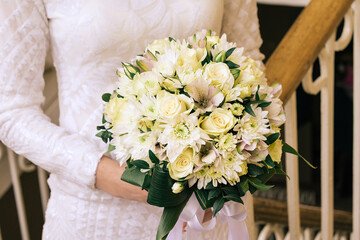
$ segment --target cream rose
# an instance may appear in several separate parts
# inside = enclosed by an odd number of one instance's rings
[[[195,153],[193,149],[191,148],[186,148],[175,160],[174,162],[170,162],[167,166],[169,170],[170,177],[176,180],[184,179],[192,173],[194,165],[193,161]]]
[[[203,76],[211,85],[222,90],[228,90],[232,88],[234,84],[234,79],[228,67],[225,63],[220,62],[218,63],[211,63],[206,66],[205,69]]]
[[[249,58],[244,61],[244,62],[245,63],[240,65],[240,74],[236,82],[237,83],[239,83],[243,85],[245,84],[250,85],[250,87],[255,84],[260,84],[263,80],[264,82],[264,74],[258,67],[255,61]]]
[[[197,59],[197,54],[196,50],[187,48],[181,51],[179,56],[175,64],[176,66],[176,70],[178,74],[182,74],[187,73],[194,72],[202,66],[198,58]]]
[[[281,162],[282,148],[282,141],[279,139],[276,140],[276,141],[269,145],[268,149],[268,153],[274,162],[280,163]]]
[[[212,135],[218,135],[227,133],[234,126],[236,122],[236,120],[234,116],[230,110],[216,108],[210,115],[206,117],[201,121],[200,126],[207,134]]]
[[[165,119],[171,119],[175,117],[177,115],[193,108],[194,103],[192,102],[190,98],[189,98],[184,95],[179,95],[171,94],[165,91],[161,91],[157,96],[159,103],[159,112],[161,117]]]
[[[105,115],[109,118],[113,125],[115,125],[119,123],[124,121],[124,116],[123,111],[128,105],[129,104],[128,101],[121,98],[114,97],[116,98],[111,98],[106,106],[105,113]]]

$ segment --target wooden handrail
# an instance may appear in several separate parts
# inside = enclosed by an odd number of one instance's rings
[[[289,99],[291,95],[297,88],[306,72],[319,54],[324,45],[336,28],[353,2],[353,0],[312,0],[309,5],[305,8],[285,36],[269,59],[266,63],[266,74],[270,84],[278,82],[282,83],[283,89],[281,99],[285,102]]]
[[[288,218],[287,203],[282,201],[275,200],[255,197],[254,200],[255,222],[276,223],[287,226],[288,224]],[[309,227],[315,229],[320,229],[321,221],[321,211],[320,207],[304,205],[300,205],[301,227]],[[336,231],[341,231],[352,232],[352,213],[350,212],[339,210],[334,210],[334,227]]]

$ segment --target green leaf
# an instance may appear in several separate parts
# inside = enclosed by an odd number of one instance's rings
[[[110,102],[109,101],[111,97],[111,94],[110,93],[106,93],[102,95],[102,100],[106,102]]]
[[[269,168],[273,168],[275,165],[270,155],[267,155],[267,156],[264,162],[265,162],[265,163]]]
[[[237,186],[223,186],[225,187],[221,187],[221,190],[227,195],[239,195],[239,193],[236,187]]]
[[[249,189],[249,183],[247,178],[243,178],[239,183],[236,184],[238,185],[236,185],[241,195],[245,195],[246,193]]]
[[[284,171],[280,168],[278,167],[273,168],[275,169],[275,173],[281,175],[285,175],[290,181],[290,178],[285,171]]]
[[[270,101],[268,102],[264,102],[258,105],[259,107],[264,108],[269,106],[272,102]]]
[[[304,162],[312,168],[315,169],[318,167],[315,167],[302,156],[293,148],[289,145],[287,143],[283,142],[282,150],[285,152],[295,155],[296,155],[302,159],[303,159]]]
[[[155,164],[159,164],[160,161],[159,160],[154,153],[150,150],[149,151],[149,157],[151,161]]]
[[[207,184],[205,188],[207,190],[211,190],[217,188],[213,186],[212,182],[211,182]]]
[[[176,43],[176,40],[174,38],[170,37],[168,38],[170,42],[175,41]]]
[[[240,196],[241,195],[230,194],[225,196],[224,197],[224,198],[229,200],[244,204]]]
[[[262,103],[266,102],[263,100],[253,100],[255,101],[250,101],[249,104],[254,104]]]
[[[191,195],[192,194],[188,194],[187,198],[178,205],[173,207],[165,207],[162,214],[159,225],[156,237],[156,240],[165,240],[167,236],[172,229],[175,225],[180,215],[189,199]]]
[[[214,203],[213,208],[213,216],[214,216],[221,210],[224,205],[225,201],[224,202],[224,198],[220,197],[221,198],[217,198]]]
[[[237,68],[241,67],[237,64],[231,61],[225,61],[225,64],[227,64],[230,70],[231,69]]]
[[[115,150],[116,147],[113,145],[109,144],[107,151],[108,153],[114,150]]]
[[[97,126],[97,130],[107,129],[105,127],[105,126]]]
[[[260,85],[258,85],[257,90],[255,95],[256,99],[256,100],[260,100],[259,93]]]
[[[102,120],[102,124],[105,124],[107,122],[105,118],[105,115],[103,113]]]
[[[157,164],[153,169],[150,186],[148,193],[147,202],[152,205],[160,207],[171,207],[179,205],[183,201],[187,198],[187,194],[193,190],[189,189],[187,185],[185,186],[183,191],[175,195],[172,191],[172,187],[175,182],[169,175],[169,172]]]
[[[240,70],[238,69],[231,69],[230,71],[234,78],[235,81],[239,76],[240,74]]]
[[[249,114],[254,117],[256,117],[256,116],[253,110],[252,109],[251,105],[252,104],[248,103],[243,107],[245,107],[245,111]]]
[[[264,170],[260,167],[254,164],[250,164],[246,165],[248,166],[248,175],[252,177],[255,177],[259,175],[264,174]]]
[[[136,166],[141,169],[149,169],[149,165],[146,161],[142,160],[135,160],[131,162],[132,164],[132,165]]]
[[[203,210],[205,210],[213,206],[215,199],[208,200],[208,192],[210,191],[203,189],[198,189],[196,188],[194,189],[195,195],[199,203]]]
[[[220,195],[221,191],[220,188],[216,188],[214,189],[209,191],[208,198],[208,200],[212,200],[211,199],[216,197]]]
[[[141,172],[139,168],[135,166],[130,166],[132,167],[127,166],[120,179],[128,183],[132,184],[136,186],[142,187],[146,174]]]
[[[230,49],[226,51],[225,58],[227,59],[233,52],[236,48],[237,47],[232,47],[234,48],[230,48]]]
[[[94,136],[96,136],[101,138],[101,137],[103,133],[103,131],[99,132]]]
[[[151,176],[148,174],[146,174],[144,178],[143,184],[142,185],[142,189],[144,189],[148,190],[148,189],[150,186],[151,180]]]
[[[258,190],[260,191],[264,191],[268,190],[273,187],[275,186],[273,185],[266,185],[261,182],[262,181],[256,178],[252,178],[250,179],[249,177],[249,183]]]
[[[268,136],[266,141],[264,142],[269,145],[273,143],[279,138],[280,134],[281,133],[274,133]]]

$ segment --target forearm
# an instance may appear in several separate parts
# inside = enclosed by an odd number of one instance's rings
[[[147,192],[139,187],[132,185],[121,180],[121,176],[125,169],[125,166],[120,166],[119,163],[107,157],[103,156],[100,161],[97,168],[96,175],[96,188],[100,189],[116,197],[139,201],[142,202],[146,202],[147,196]]]

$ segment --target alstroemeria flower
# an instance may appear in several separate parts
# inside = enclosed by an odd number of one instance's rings
[[[195,104],[198,108],[198,110],[200,114],[205,112],[214,110],[223,100],[224,96],[220,90],[209,84],[206,80],[201,77],[198,78],[198,79],[192,82],[185,87],[185,91],[195,100]]]

